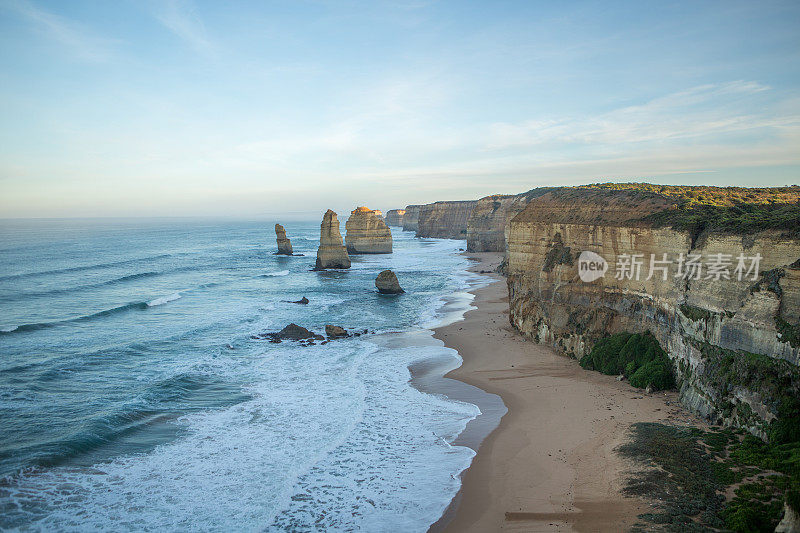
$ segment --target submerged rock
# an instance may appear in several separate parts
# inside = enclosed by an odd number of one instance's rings
[[[285,230],[283,226],[279,224],[275,224],[275,229],[277,244],[278,248],[277,255],[293,255],[293,250],[290,239],[287,238]]]
[[[384,221],[379,211],[370,209],[362,206],[352,211],[346,223],[346,232],[345,241],[348,254],[371,254],[392,253],[392,238],[391,231]]]
[[[332,325],[326,325],[325,328],[326,334],[329,339],[343,338],[350,337],[350,334],[343,328],[338,326]]]
[[[314,270],[321,270],[329,268],[338,268],[345,269],[350,268],[351,264],[350,259],[344,246],[340,231],[338,218],[336,213],[328,209],[324,216],[321,224],[320,243],[317,254],[316,264]]]
[[[395,273],[390,270],[384,270],[376,277],[375,284],[381,294],[398,294],[406,292],[401,287]]]

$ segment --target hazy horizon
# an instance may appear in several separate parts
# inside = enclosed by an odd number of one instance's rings
[[[330,207],[343,216],[360,204],[384,210],[433,201],[474,199],[491,194],[516,194],[539,186],[638,181],[682,185],[782,186],[800,182],[800,6],[795,2],[677,2],[668,4],[503,2],[497,3],[413,1],[394,3],[312,1],[289,3],[240,2],[228,4],[183,0],[109,3],[0,0],[2,126],[0,136],[0,218],[190,217],[261,218],[276,216],[308,220]]]

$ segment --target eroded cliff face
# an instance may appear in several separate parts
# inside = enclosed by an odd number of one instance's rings
[[[417,232],[421,205],[407,205],[404,211],[405,211],[402,222],[402,227],[403,231],[412,231]]]
[[[392,238],[391,231],[380,215],[380,211],[372,210],[366,207],[357,207],[351,214],[346,223],[345,245],[349,254],[375,254],[392,253]]]
[[[520,212],[534,199],[554,189],[549,187],[536,189],[517,195],[494,195],[485,197],[478,200],[468,219],[466,236],[467,240],[467,252],[505,252],[509,221]]]
[[[476,200],[469,201],[442,201],[420,206],[418,226],[416,232],[416,237],[424,237],[454,239],[465,239],[467,234],[467,222],[477,202]]]
[[[652,331],[675,364],[682,403],[713,421],[745,428],[764,438],[770,422],[780,415],[782,397],[800,394],[800,339],[796,338],[800,319],[800,240],[794,235],[771,229],[747,235],[712,233],[693,234],[641,222],[642,217],[671,207],[669,199],[643,199],[623,193],[606,191],[586,192],[563,191],[547,194],[530,202],[510,223],[508,241],[508,282],[511,324],[537,342],[549,344],[578,358],[589,351],[597,339],[618,332]],[[579,276],[579,255],[585,251],[595,252],[607,261],[608,271],[598,280],[584,283]],[[704,264],[700,279],[680,277],[678,259],[699,253]],[[707,277],[718,253],[731,260],[730,279]],[[761,256],[756,279],[747,273],[740,281],[735,271],[741,254],[746,268],[753,265],[752,257]],[[616,265],[630,265],[633,254],[642,254],[639,278],[632,269]],[[662,269],[650,270],[651,253],[657,261],[673,261],[654,265],[667,267],[666,280]]]
[[[391,226],[395,226],[399,227],[403,225],[403,218],[406,211],[402,209],[396,209],[387,211],[385,219],[387,225]]]

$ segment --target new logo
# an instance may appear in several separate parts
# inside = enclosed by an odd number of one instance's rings
[[[608,264],[604,258],[596,253],[587,250],[580,253],[578,260],[578,269],[580,279],[585,282],[592,282],[604,276],[608,269]]]

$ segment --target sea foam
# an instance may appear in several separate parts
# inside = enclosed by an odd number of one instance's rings
[[[152,307],[162,305],[167,303],[181,298],[181,294],[177,292],[172,294],[155,299],[147,303],[147,307]]]

